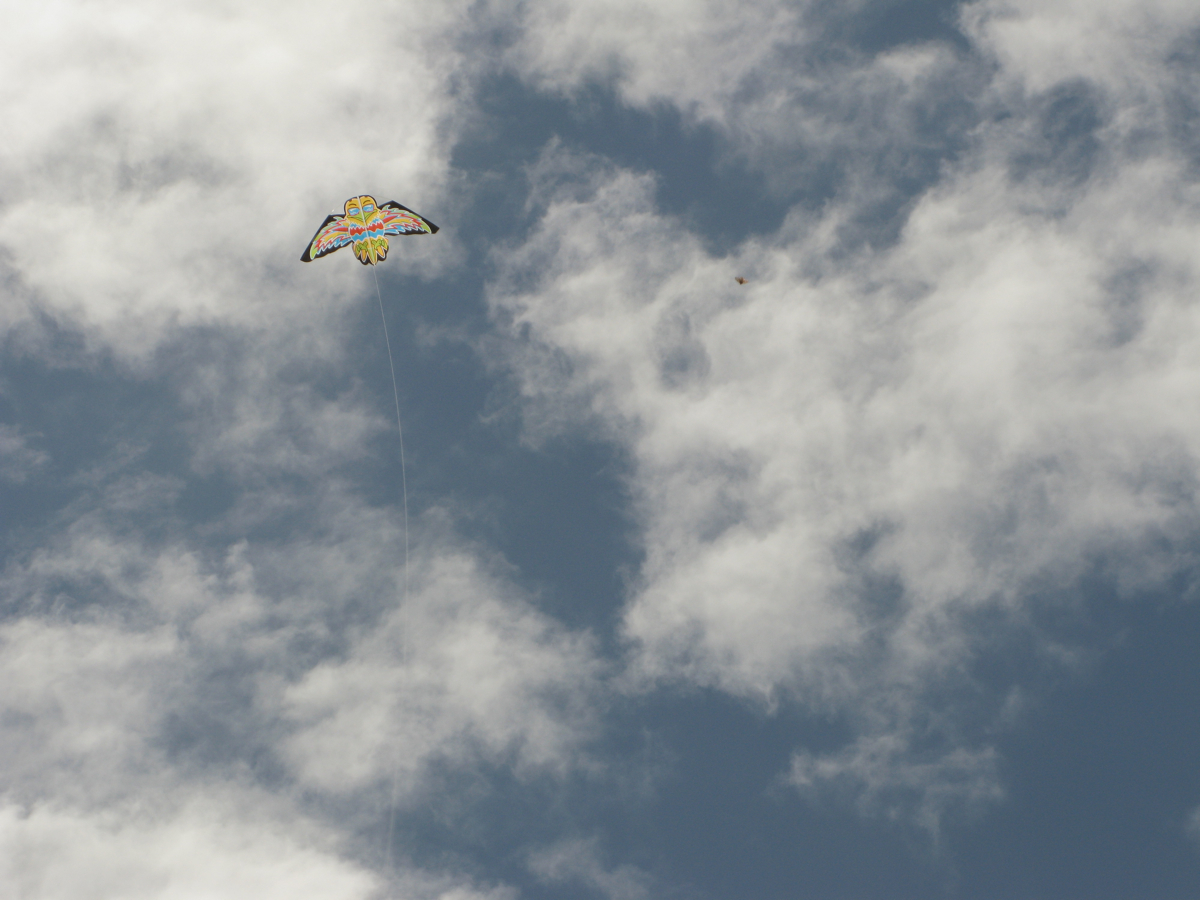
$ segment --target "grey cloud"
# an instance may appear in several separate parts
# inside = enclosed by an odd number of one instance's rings
[[[947,814],[976,814],[985,806],[1003,798],[998,771],[998,752],[992,747],[954,747],[941,753],[916,750],[910,740],[893,733],[862,738],[838,753],[821,756],[804,752],[794,755],[787,779],[801,793],[814,799],[841,792],[868,815],[916,821],[936,837],[940,832]]]
[[[30,436],[23,434],[19,428],[15,426],[0,424],[0,480],[21,483],[47,462],[48,458],[45,453],[30,445]]]
[[[684,389],[691,383],[703,381],[710,369],[710,361],[704,346],[693,336],[690,319],[685,311],[666,312],[655,327],[661,378],[665,386],[677,389]],[[681,306],[687,306],[686,301]]]
[[[631,866],[610,867],[603,864],[600,848],[595,840],[573,840],[562,842],[536,851],[529,857],[529,866],[534,873],[547,883],[558,885],[576,883],[581,884],[609,900],[641,900],[652,895],[652,880],[643,872]]]
[[[1012,163],[1012,175],[1017,181],[1034,176],[1050,183],[1076,187],[1091,175],[1102,145],[1097,133],[1105,123],[1104,99],[1095,88],[1085,81],[1056,85],[1036,102],[1037,113],[1032,117],[1028,149],[1015,152]]]

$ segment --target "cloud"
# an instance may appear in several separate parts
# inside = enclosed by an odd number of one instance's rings
[[[926,737],[897,727],[884,732],[864,735],[837,753],[819,754],[802,751],[795,753],[785,780],[812,801],[831,796],[854,804],[866,815],[882,816],[894,820],[913,821],[938,837],[946,812],[977,814],[983,807],[1004,797],[998,773],[999,753],[991,746],[952,746],[932,753],[916,751]]]
[[[380,779],[391,769],[403,796],[419,790],[421,769],[432,761],[468,766],[477,757],[499,761],[511,760],[520,770],[545,769],[561,771],[573,765],[595,723],[599,667],[586,640],[571,635],[521,601],[496,575],[483,569],[477,556],[444,552],[436,558],[417,562],[408,603],[397,608],[339,659],[319,664],[286,689],[281,702],[295,729],[285,750],[293,766],[312,784],[337,790]]]
[[[654,179],[552,146],[529,174],[542,219],[527,241],[505,253],[491,298],[497,320],[511,328],[510,362],[525,398],[533,437],[584,426],[627,449],[646,558],[623,620],[638,669],[647,680],[680,679],[775,704],[782,698],[850,714],[860,734],[841,754],[797,757],[794,780],[804,784],[850,778],[869,795],[885,782],[966,797],[998,797],[988,728],[965,734],[955,700],[931,718],[909,716],[914,704],[935,703],[930,685],[962,684],[989,636],[971,632],[976,610],[994,609],[1016,629],[1046,597],[1067,596],[1097,566],[1129,597],[1187,565],[1196,528],[1197,430],[1188,410],[1199,338],[1189,301],[1199,280],[1193,254],[1200,228],[1186,161],[1163,129],[1134,144],[1132,130],[1146,122],[1145,96],[1091,81],[1082,68],[1039,81],[1030,61],[1003,59],[985,95],[1002,104],[1014,79],[1044,92],[1009,102],[1005,118],[978,123],[968,151],[914,195],[893,243],[866,247],[845,237],[858,200],[838,196],[813,217],[796,210],[777,236],[744,241],[719,257],[654,204]],[[876,165],[879,179],[903,179],[880,149],[892,135],[911,140],[902,123],[885,123],[855,166]],[[1154,26],[1129,35],[1106,19],[1115,55],[1144,53]],[[916,748],[931,741],[945,749],[931,758]]]
[[[16,483],[22,483],[48,461],[45,453],[30,446],[30,438],[22,433],[19,428],[11,425],[0,424],[0,480]]]
[[[315,841],[298,839],[297,833],[279,830],[276,823],[257,821],[250,809],[241,809],[235,818],[227,807],[197,799],[180,809],[147,811],[126,816],[89,815],[53,807],[0,807],[0,880],[20,897],[36,897],[48,900],[99,900],[103,898],[199,898],[219,895],[230,898],[283,898],[306,890],[341,900],[366,896],[375,885],[375,877],[332,854]]]
[[[111,738],[114,758],[137,756],[181,724],[207,717],[230,744],[216,758],[231,763],[242,750],[236,739],[290,742],[294,749],[337,733],[353,750],[325,766],[337,784],[354,783],[346,755],[392,752],[416,764],[430,755],[461,756],[453,747],[477,739],[495,754],[519,745],[521,759],[532,765],[564,766],[584,733],[601,671],[588,638],[570,633],[536,610],[500,560],[455,538],[450,520],[435,508],[413,523],[412,556],[405,589],[402,536],[396,510],[370,509],[348,483],[335,481],[284,504],[300,518],[283,541],[219,540],[221,531],[190,528],[171,508],[180,488],[176,480],[116,471],[68,510],[66,527],[51,530],[45,542],[10,560],[1,583],[8,602],[0,664],[16,686],[6,701],[17,725],[9,750],[27,745],[30,776],[46,765],[51,746],[62,746],[62,766],[110,765],[103,750]],[[235,533],[280,513],[262,508],[265,490],[238,502],[218,527]],[[188,736],[201,740],[204,728],[195,727],[173,737],[184,745],[157,749],[186,754]],[[162,521],[181,537],[155,541],[155,529],[133,527]],[[315,773],[322,767],[301,752],[299,769]],[[279,722],[294,719],[303,723],[285,739]],[[384,729],[374,735],[358,733],[373,720]],[[325,718],[335,715],[349,730]],[[112,785],[112,777],[89,781]],[[23,768],[10,759],[9,772]]]
[[[400,811],[429,789],[429,766],[451,774],[488,766],[555,778],[586,765],[602,672],[589,643],[536,612],[499,566],[431,528],[414,548],[410,591],[403,603],[396,527],[359,505],[328,532],[274,547],[237,542],[215,559],[210,549],[133,540],[108,505],[78,517],[65,534],[9,566],[1,586],[9,614],[0,631],[0,674],[9,686],[0,709],[0,743],[8,808],[5,840],[19,850],[12,880],[40,896],[72,895],[92,853],[109,860],[82,896],[107,896],[123,878],[133,885],[122,896],[181,896],[218,888],[207,866],[223,870],[221,886],[248,895],[279,866],[295,865],[339,896],[366,896],[378,877],[348,859],[363,856],[380,869],[389,797],[400,798]],[[427,874],[405,865],[396,878],[421,881],[417,896],[475,896],[453,872]],[[321,853],[291,846],[310,825],[327,835]],[[125,493],[153,506],[153,489]],[[247,795],[260,795],[254,816],[241,806]],[[203,794],[202,812],[178,811]],[[138,817],[152,795],[153,822]],[[146,833],[153,832],[155,853],[146,854]],[[229,827],[258,835],[244,842]],[[445,800],[455,789],[441,784]]]
[[[615,79],[625,100],[638,106],[665,100],[687,110],[696,107],[708,114],[723,112],[747,79],[767,69],[777,45],[794,39],[803,32],[797,13],[790,5],[773,2],[751,2],[736,7],[707,0],[673,0],[658,4],[637,0],[573,3],[553,1],[536,4],[492,3],[490,12],[498,21],[519,22],[506,53],[509,65],[545,90],[572,92],[589,81]]]
[[[567,840],[536,851],[530,855],[529,867],[543,882],[554,885],[579,884],[611,900],[641,900],[652,895],[650,879],[645,873],[633,866],[608,867],[603,864],[598,842],[594,840]]]
[[[588,89],[612,90],[622,105],[659,115],[678,113],[689,136],[713,136],[720,170],[747,170],[762,179],[766,197],[746,196],[747,206],[768,198],[774,203],[817,211],[836,194],[844,236],[875,242],[892,238],[893,218],[921,187],[937,180],[940,166],[966,144],[986,96],[988,73],[979,56],[964,53],[946,34],[966,40],[945,24],[932,36],[876,42],[858,36],[865,23],[889,11],[889,3],[756,2],[733,5],[709,0],[679,0],[669,4],[626,0],[596,3],[493,4],[500,21],[522,23],[510,31],[505,60],[511,71],[541,91],[586,99]],[[913,30],[892,24],[880,33]],[[914,4],[910,15],[925,14]]]
[[[1045,143],[1070,138],[1075,154],[1057,153],[1058,174],[1071,182],[1064,165],[1083,166],[1094,137],[1084,123],[1093,116],[1108,133],[1100,144],[1123,144],[1136,155],[1138,141],[1182,140],[1194,161],[1198,143],[1182,124],[1194,119],[1195,63],[1188,39],[1200,22],[1189,4],[1177,2],[1036,3],[980,2],[911,9],[869,39],[870,24],[894,8],[892,4],[757,3],[734,6],[703,0],[658,4],[627,0],[620,3],[496,4],[498,19],[521,24],[508,30],[507,64],[531,86],[572,96],[598,84],[614,89],[623,104],[650,111],[674,109],[690,124],[713,128],[725,160],[763,175],[772,198],[803,209],[839,231],[838,253],[864,240],[876,245],[893,240],[914,199],[944,176],[948,165],[998,138],[1002,148],[1024,124],[1038,147],[1024,148],[1033,160],[1046,151]],[[939,15],[939,26],[923,32],[911,19]],[[837,219],[825,207],[836,197]]]
[[[446,68],[429,63],[441,54],[463,4],[441,4],[435,11],[398,6],[377,9],[367,29],[354,16],[330,19],[319,6],[263,5],[230,17],[220,4],[191,2],[165,15],[153,4],[126,2],[84,4],[57,1],[14,19],[5,33],[3,73],[7,83],[23,87],[6,93],[2,106],[12,134],[0,156],[0,244],[7,288],[0,318],[6,329],[27,321],[34,309],[81,330],[91,346],[142,359],[178,324],[225,324],[264,329],[286,316],[308,318],[345,291],[346,277],[329,267],[280,267],[276,259],[295,260],[330,204],[372,185],[385,192],[403,184],[428,186],[401,199],[420,210],[445,177],[446,154],[437,132],[448,105]],[[452,240],[414,246],[396,265],[433,273],[447,258]]]
[[[1026,0],[967,3],[962,14],[962,24],[980,48],[993,54],[998,64],[997,80],[1017,84],[1032,92],[1043,92],[1062,82],[1083,78],[1125,95],[1154,92],[1163,84],[1163,64],[1172,52],[1178,38],[1196,27],[1198,18],[1195,8],[1177,0],[1137,3],[1126,0],[1106,0],[1095,4],[1071,0],[1042,4]]]
[[[341,856],[336,849],[336,836],[294,815],[273,819],[264,810],[280,814],[272,797],[259,795],[249,798],[210,788],[208,796],[189,796],[177,805],[140,803],[137,809],[89,815],[53,806],[0,806],[0,881],[17,892],[16,896],[53,900],[94,900],[158,898],[285,898],[308,892],[335,900],[387,896],[382,878]],[[389,888],[420,900],[511,900],[515,895],[510,890],[473,885],[470,881],[411,870],[399,873]]]

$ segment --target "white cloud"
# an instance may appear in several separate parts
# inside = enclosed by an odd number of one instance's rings
[[[881,211],[903,206],[915,188],[938,180],[941,166],[998,131],[980,127],[994,117],[1009,131],[1020,120],[1039,125],[1032,113],[1056,89],[1093,89],[1110,141],[1120,137],[1132,153],[1145,152],[1146,142],[1185,128],[1196,86],[1187,38],[1200,24],[1194,4],[1172,0],[1143,4],[1131,0],[1030,2],[980,0],[960,6],[954,23],[971,46],[969,53],[938,38],[870,49],[845,39],[855,21],[868,21],[884,5],[763,2],[734,5],[703,0],[548,3],[493,5],[497,20],[512,25],[507,62],[530,85],[571,95],[590,84],[612,85],[623,103],[646,110],[676,109],[688,123],[716,126],[725,153],[764,175],[778,197],[836,195],[841,229],[879,229]],[[1043,124],[1051,130],[1069,130],[1076,123],[1056,109]]]
[[[1103,110],[1062,140],[1097,144],[1038,147],[1039,176],[1022,176],[1012,161],[1039,126],[1037,103],[1013,106],[1009,118],[980,126],[971,151],[918,200],[894,247],[847,249],[838,238],[855,200],[832,202],[814,222],[797,213],[774,239],[746,241],[726,258],[714,257],[677,222],[655,211],[652,179],[563,156],[555,148],[531,174],[545,211],[529,241],[497,258],[502,275],[491,296],[496,315],[513,326],[512,362],[528,402],[531,434],[587,423],[628,448],[647,558],[624,617],[644,675],[685,679],[773,702],[782,690],[813,704],[860,711],[862,738],[844,753],[799,763],[805,781],[849,776],[860,784],[960,782],[962,796],[995,796],[991,750],[942,721],[916,727],[905,711],[929,684],[964,679],[960,668],[988,638],[965,630],[968,610],[994,604],[1018,617],[1032,594],[1070,586],[1100,559],[1127,592],[1153,584],[1183,560],[1183,543],[1195,530],[1200,433],[1190,409],[1200,361],[1200,332],[1190,301],[1200,280],[1193,251],[1200,238],[1200,194],[1163,131],[1133,149],[1124,126],[1143,96],[1109,92]],[[877,749],[898,737],[904,747],[931,737],[951,741],[941,763]],[[879,584],[892,585],[891,608],[879,613]],[[1002,69],[995,81],[1001,99],[1005,78],[1027,73]],[[1117,33],[1133,19],[1105,23]],[[1121,48],[1137,41],[1114,33]]]
[[[82,330],[90,344],[137,356],[151,352],[172,324],[221,323],[263,328],[300,317],[311,319],[351,282],[345,266],[292,266],[329,206],[360,190],[394,191],[410,186],[402,201],[420,210],[433,200],[446,171],[446,148],[437,131],[447,108],[447,67],[438,64],[465,5],[450,3],[431,8],[400,4],[373,9],[368,28],[358,16],[331,17],[320,4],[263,4],[234,10],[219,3],[190,2],[165,11],[153,3],[47,3],[11,14],[2,40],[0,108],[9,129],[0,156],[0,237],[8,286],[0,317],[6,328],[25,320],[33,306]],[[449,258],[451,238],[411,241],[391,264],[431,273]]]
[[[161,737],[165,719],[207,704],[203,686],[218,670],[234,677],[224,711],[231,729],[253,717],[264,740],[281,739],[303,776],[336,790],[385,773],[392,755],[417,766],[432,755],[461,761],[481,750],[504,757],[512,749],[523,764],[563,769],[588,731],[589,697],[601,674],[588,640],[557,627],[509,583],[505,568],[476,548],[458,545],[435,510],[415,524],[408,604],[403,603],[401,538],[391,513],[370,510],[353,496],[330,488],[308,501],[310,530],[279,546],[239,541],[215,558],[210,550],[131,539],[122,526],[130,508],[114,510],[113,491],[100,493],[101,508],[80,514],[63,534],[9,567],[2,584],[11,610],[24,612],[3,626],[0,670],[14,687],[4,701],[17,726],[5,748],[28,764],[9,758],[8,772],[49,773],[58,765],[112,767],[146,753]],[[127,479],[118,479],[119,493],[144,514],[161,503],[157,490],[125,488]],[[375,769],[351,766],[347,760],[366,754]],[[284,738],[277,732],[281,720],[300,723]],[[337,743],[332,759],[318,748]],[[112,777],[89,781],[112,785]]]
[[[6,625],[0,633],[0,668],[7,686],[3,705],[6,722],[3,751],[6,793],[32,802],[50,784],[55,796],[78,798],[80,794],[106,795],[117,779],[126,780],[139,765],[151,729],[156,698],[171,686],[171,657],[178,648],[169,629],[129,635],[102,625],[86,624],[59,626],[26,618]]]
[[[666,100],[689,112],[695,106],[708,115],[725,111],[748,77],[762,73],[777,44],[793,41],[803,33],[797,14],[790,4],[767,1],[734,5],[708,0],[668,0],[656,3],[639,0],[592,0],[572,3],[552,0],[540,3],[493,3],[491,11],[500,23],[516,21],[521,24],[508,51],[508,62],[542,88],[571,93],[589,80],[602,81],[615,77],[624,98],[637,106]]]
[[[1023,0],[981,0],[966,6],[961,20],[978,45],[994,53],[1000,66],[1000,80],[1015,79],[1030,91],[1043,91],[1063,81],[1082,77],[1123,93],[1148,89],[1155,92],[1163,82],[1163,64],[1178,37],[1200,25],[1200,13],[1186,0],[1155,0],[1141,3],[1130,0],[1057,0],[1045,4]]]
[[[295,730],[286,745],[286,756],[308,782],[328,789],[343,790],[378,781],[392,770],[402,797],[421,791],[422,768],[432,761],[468,764],[477,757],[503,762],[510,759],[521,770],[562,771],[578,762],[581,745],[593,732],[598,669],[587,642],[565,632],[527,605],[471,554],[445,553],[415,565],[409,602],[388,613],[384,621],[356,641],[344,658],[321,663],[285,689],[281,703]]]
[[[16,897],[43,900],[143,900],[187,900],[219,896],[226,898],[283,898],[306,892],[340,900],[370,896],[378,883],[374,876],[328,852],[309,836],[305,841],[295,829],[280,829],[278,823],[260,821],[247,807],[230,816],[230,807],[198,799],[179,810],[144,810],[123,816],[92,815],[50,806],[0,806],[0,880]]]
[[[89,814],[55,805],[0,806],[0,881],[16,900],[194,900],[219,896],[228,900],[268,900],[310,894],[333,900],[374,900],[381,897],[400,896],[424,900],[513,900],[515,893],[507,889],[473,885],[469,880],[405,869],[387,880],[338,854],[336,836],[289,810],[281,810],[271,796],[209,788],[205,794],[140,803],[127,810]]]
[[[8,687],[0,704],[0,761],[6,774],[0,795],[9,806],[6,840],[16,847],[15,883],[32,885],[29,896],[73,896],[95,853],[109,860],[82,896],[115,896],[110,886],[130,877],[129,896],[197,896],[218,888],[207,866],[226,869],[221,886],[246,897],[279,866],[296,865],[339,896],[366,896],[376,877],[345,859],[365,857],[381,867],[390,780],[403,808],[426,790],[426,766],[468,772],[481,763],[556,777],[585,764],[601,673],[587,640],[571,635],[534,610],[496,565],[426,528],[414,549],[409,602],[401,602],[397,531],[383,516],[361,506],[335,518],[330,531],[275,548],[240,542],[219,560],[175,543],[162,546],[131,540],[107,509],[81,516],[64,536],[9,567],[1,588],[13,616],[0,629],[0,676]],[[476,896],[453,872],[427,875],[403,867],[396,877],[425,884],[415,896]],[[275,845],[301,839],[305,821],[323,830],[328,847],[320,853]],[[199,793],[208,799],[200,822],[173,808]],[[256,816],[232,801],[254,793]],[[193,840],[199,849],[186,859],[175,850]],[[147,807],[158,811],[154,822],[139,818]],[[145,853],[148,831],[160,853]]]
[[[537,89],[573,96],[595,83],[612,87],[623,104],[654,112],[678,110],[685,124],[715,127],[726,161],[737,161],[764,175],[777,197],[822,197],[835,185],[842,209],[858,208],[861,215],[877,219],[879,206],[896,200],[896,181],[933,179],[942,154],[975,122],[966,114],[988,79],[979,61],[936,39],[870,51],[844,39],[845,25],[879,10],[872,3],[758,2],[731,4],[710,0],[565,2],[549,1],[530,4],[492,3],[493,12],[500,23],[517,21],[505,59],[513,71]]]

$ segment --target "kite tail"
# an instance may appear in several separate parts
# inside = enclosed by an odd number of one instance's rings
[[[375,284],[387,350],[392,381],[399,440],[403,511],[404,559],[403,577],[404,581],[401,610],[401,616],[407,617],[409,582],[409,536],[407,495],[404,448],[397,383],[392,354],[378,279],[375,267],[371,266]],[[392,873],[392,850],[394,837],[395,811],[397,797],[399,760],[397,759],[393,767],[390,789],[390,797],[388,815],[388,830],[386,852],[386,871],[390,877]],[[402,664],[407,662],[407,624],[402,633]]]

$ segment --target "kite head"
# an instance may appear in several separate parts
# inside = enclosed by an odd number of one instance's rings
[[[376,211],[376,202],[374,197],[367,195],[356,197],[352,197],[345,202],[344,209],[345,216],[357,219],[368,220]]]

